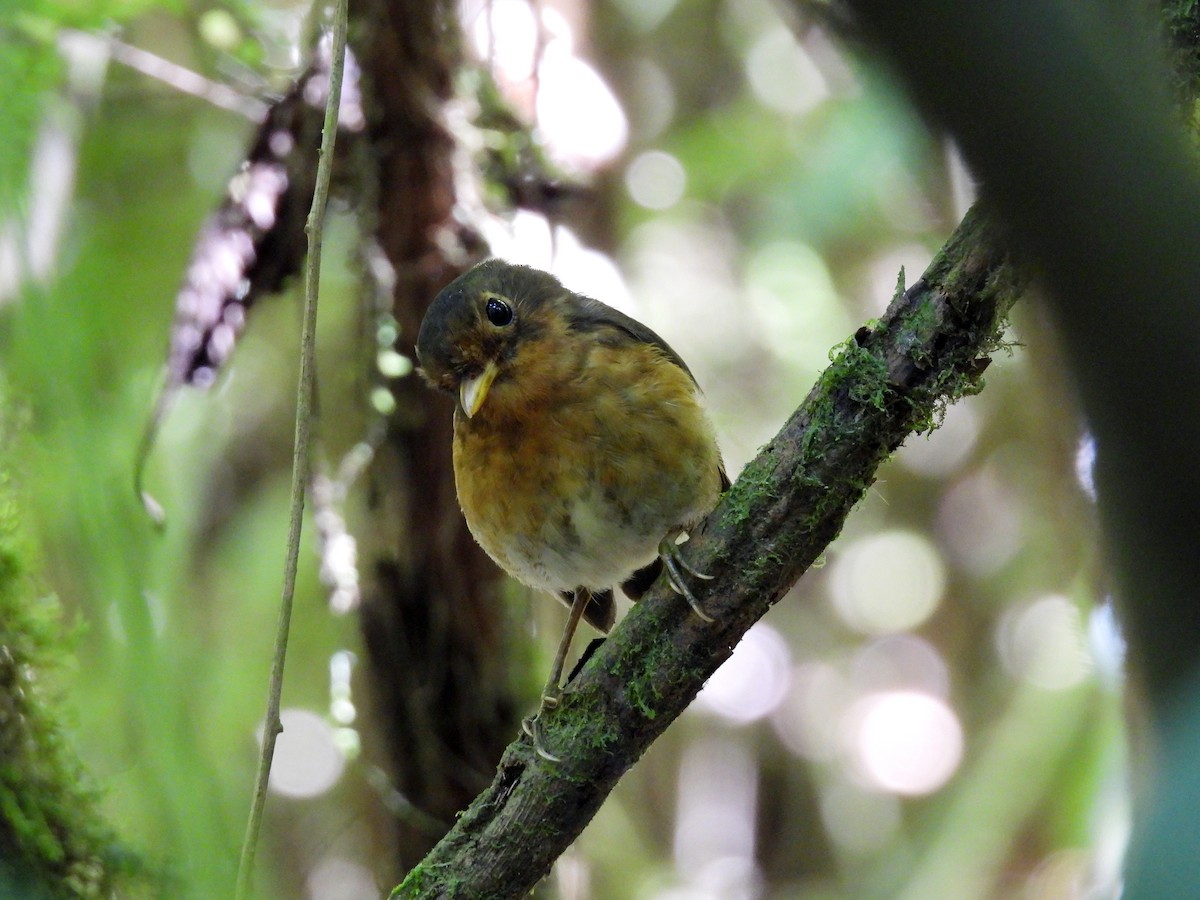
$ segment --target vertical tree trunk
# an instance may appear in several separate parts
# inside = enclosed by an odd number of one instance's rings
[[[399,862],[406,867],[417,860],[489,779],[502,749],[517,729],[504,652],[505,617],[498,593],[498,572],[471,539],[457,508],[450,461],[451,409],[412,375],[394,384],[398,407],[371,478],[373,536],[363,555],[367,582],[361,619],[375,704],[396,788],[424,815],[400,816]],[[367,92],[368,140],[374,192],[375,237],[396,273],[392,310],[401,330],[396,349],[410,354],[426,306],[437,290],[459,273],[469,258],[465,251],[451,261],[445,251],[447,241],[468,250],[480,242],[452,218],[455,193],[452,164],[453,140],[439,117],[444,103],[450,98],[460,39],[453,4],[418,0],[370,0],[358,8],[353,28]]]

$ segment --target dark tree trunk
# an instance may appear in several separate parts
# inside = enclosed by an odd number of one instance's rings
[[[399,813],[399,862],[403,868],[418,860],[490,778],[502,749],[518,728],[505,660],[505,622],[497,570],[472,541],[457,507],[450,461],[450,406],[410,376],[392,385],[398,405],[384,446],[373,469],[370,499],[373,534],[363,540],[366,579],[362,625],[376,712],[394,786],[414,808],[411,815]],[[453,140],[439,116],[452,91],[452,76],[459,59],[459,35],[453,5],[412,0],[374,0],[359,7],[352,27],[367,89],[368,163],[360,174],[368,182],[364,220],[395,272],[393,312],[401,333],[396,348],[409,355],[426,306],[437,290],[460,272],[481,243],[452,219],[455,191],[452,164]],[[461,250],[451,262],[445,249],[448,240]]]

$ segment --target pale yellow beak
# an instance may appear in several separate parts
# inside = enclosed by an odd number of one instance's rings
[[[480,374],[471,378],[464,379],[460,386],[460,400],[462,408],[468,418],[472,417],[479,409],[483,405],[491,385],[496,377],[498,370],[494,362],[489,362]]]

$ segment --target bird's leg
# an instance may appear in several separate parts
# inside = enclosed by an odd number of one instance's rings
[[[684,597],[696,615],[706,622],[715,622],[714,618],[706,612],[700,602],[688,586],[683,576],[684,572],[702,580],[712,580],[714,576],[697,571],[682,558],[676,539],[678,535],[672,534],[665,537],[659,544],[659,555],[662,560],[667,573],[667,580],[673,590]]]
[[[561,700],[562,688],[559,683],[572,640],[585,610],[591,599],[590,591],[582,587],[576,589],[566,625],[558,646],[548,681],[542,693],[541,707],[538,714],[543,710],[556,707]]]
[[[523,722],[523,730],[533,739],[536,752],[545,759],[558,763],[560,759],[546,751],[542,745],[539,727],[539,721],[544,712],[557,707],[560,703],[563,689],[559,683],[573,636],[587,606],[591,599],[591,594],[588,589],[580,587],[575,590],[567,623],[559,643],[549,678],[543,690],[538,711],[531,717]]]

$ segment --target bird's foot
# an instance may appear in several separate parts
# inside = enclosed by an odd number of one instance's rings
[[[523,721],[522,726],[524,732],[532,739],[535,749],[539,756],[551,762],[561,762],[560,758],[546,750],[542,737],[540,727],[541,721],[545,713],[558,707],[562,701],[563,689],[560,683],[567,655],[573,635],[584,612],[592,598],[592,592],[580,586],[574,591],[569,617],[558,647],[548,680],[543,690],[540,706],[535,715]]]
[[[674,535],[669,535],[659,543],[659,555],[662,560],[667,573],[667,580],[673,590],[684,597],[695,614],[706,622],[715,622],[714,618],[706,612],[702,605],[691,590],[683,576],[685,572],[693,577],[706,581],[712,580],[715,576],[701,572],[695,569],[683,559]]]
[[[548,685],[543,692],[540,705],[535,714],[522,720],[522,729],[525,734],[532,739],[535,751],[541,757],[550,762],[561,762],[561,758],[551,753],[545,748],[540,727],[543,716],[547,711],[555,709],[560,705],[562,697],[562,688],[556,685]]]

